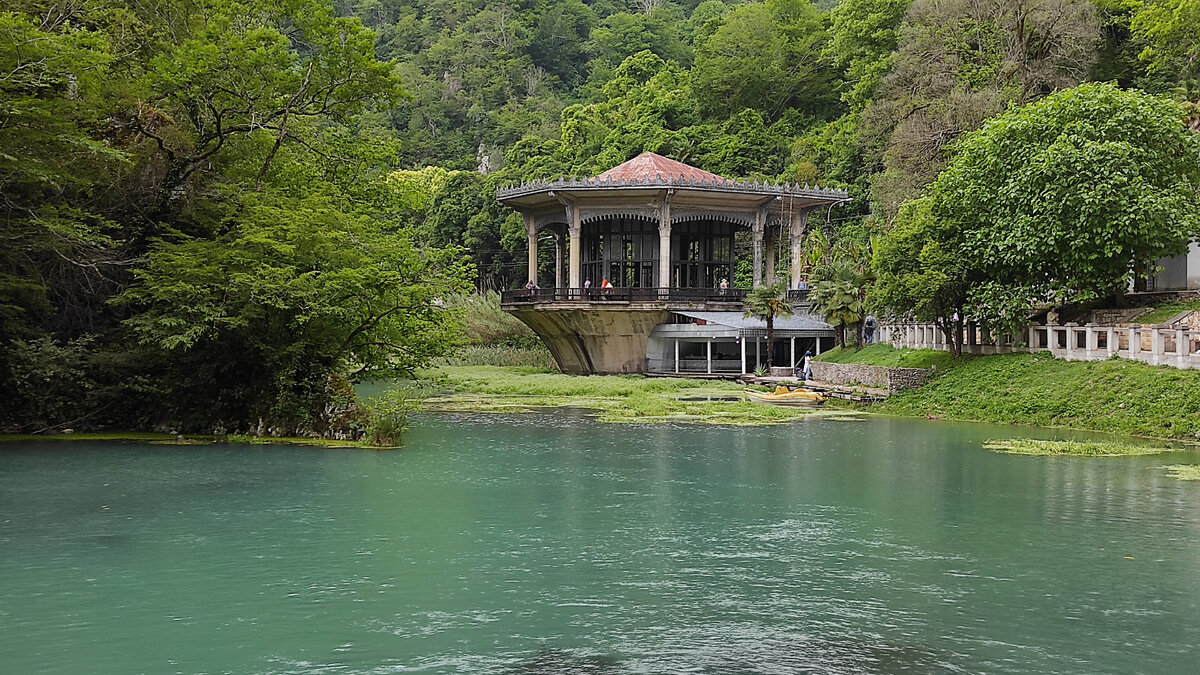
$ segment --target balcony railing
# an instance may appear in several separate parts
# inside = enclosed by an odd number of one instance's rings
[[[522,289],[502,291],[501,302],[505,304],[525,304],[579,302],[596,303],[617,302],[716,303],[743,303],[748,291],[741,289],[676,288],[645,288],[617,287],[604,289],[593,287],[588,289],[576,288]],[[787,294],[789,301],[798,302],[807,300],[808,290],[788,290]]]

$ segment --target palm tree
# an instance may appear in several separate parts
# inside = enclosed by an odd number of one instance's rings
[[[787,291],[783,281],[770,286],[764,286],[754,289],[745,296],[745,317],[751,317],[764,319],[766,323],[767,353],[767,368],[773,367],[774,321],[776,317],[790,317],[793,313],[793,309],[787,298]]]
[[[861,271],[848,261],[840,260],[822,269],[810,296],[814,310],[821,314],[838,328],[837,340],[839,345],[846,345],[845,328],[857,324],[863,320],[865,313],[865,298],[867,286],[874,277],[869,270]]]

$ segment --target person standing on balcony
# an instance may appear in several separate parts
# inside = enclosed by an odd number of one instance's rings
[[[540,290],[540,288],[532,278],[526,285],[525,289],[529,291],[531,296],[536,295],[536,291]]]
[[[728,282],[726,278],[722,278],[719,285],[720,291],[722,295],[726,294],[728,287]]]

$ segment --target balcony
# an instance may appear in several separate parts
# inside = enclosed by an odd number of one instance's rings
[[[577,303],[597,304],[614,303],[662,303],[670,305],[691,305],[717,303],[742,305],[748,292],[742,288],[725,290],[704,288],[646,288],[618,287],[603,289],[593,287],[588,289],[574,288],[526,289],[508,290],[501,293],[501,305],[523,305]],[[794,303],[806,303],[809,294],[809,290],[788,290],[787,294],[788,300]]]

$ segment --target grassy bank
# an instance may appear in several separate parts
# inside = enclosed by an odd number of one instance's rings
[[[937,375],[924,387],[896,394],[871,409],[886,414],[941,417],[949,419],[1073,428],[1194,442],[1200,439],[1200,371],[1151,366],[1130,360],[1114,359],[1095,362],[1065,361],[1045,353],[1004,355],[937,361],[918,350],[890,350],[894,352],[912,351],[907,357],[880,350],[888,358],[874,359],[869,352],[872,348],[861,350],[860,362],[896,365],[902,362],[937,365]]]
[[[933,367],[938,370],[944,370],[957,364],[947,351],[934,350],[897,349],[885,344],[870,344],[861,349],[848,349],[841,346],[815,357],[815,361],[835,363],[843,363],[912,368],[928,368]]]
[[[1162,323],[1171,319],[1182,312],[1200,310],[1200,297],[1191,299],[1174,301],[1156,306],[1148,312],[1137,317],[1133,321],[1140,324],[1147,325]]]
[[[485,366],[445,366],[422,374],[438,382],[443,392],[425,399],[422,405],[426,410],[517,412],[541,407],[566,406],[596,409],[601,420],[613,422],[686,422],[743,425],[785,422],[814,414],[812,409],[775,407],[748,402],[742,395],[742,386],[733,382],[669,378],[647,378],[640,376],[567,376],[547,369]]]
[[[208,445],[221,443],[249,445],[299,445],[332,448],[389,449],[365,442],[302,437],[274,437],[239,435],[178,435],[165,433],[129,431],[131,432],[119,432],[36,434],[0,434],[0,443],[33,442],[53,441],[58,442],[81,442],[90,441],[147,443],[157,445]]]

